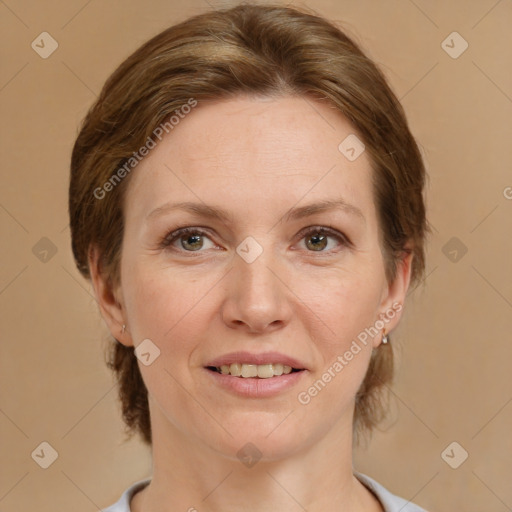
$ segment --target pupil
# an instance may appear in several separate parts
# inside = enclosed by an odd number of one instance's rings
[[[316,240],[324,243],[321,244],[323,245],[317,245],[315,242],[312,246],[313,250],[320,250],[326,247],[326,241],[327,237],[324,235],[315,235],[310,237],[310,240]]]
[[[195,239],[197,244],[198,240],[199,241],[201,242],[199,246],[194,246],[194,242],[191,243],[192,247],[190,247],[194,250],[200,249],[202,246],[201,235],[191,235],[193,236],[188,236],[185,240],[185,244],[188,245],[189,245],[189,241]]]

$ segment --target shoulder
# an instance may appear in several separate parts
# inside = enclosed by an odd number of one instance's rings
[[[413,503],[393,494],[380,484],[368,476],[354,471],[354,476],[378,498],[385,512],[427,512],[426,510]]]
[[[125,491],[120,498],[116,503],[101,511],[102,512],[130,512],[130,503],[131,499],[135,493],[141,490],[149,484],[150,479],[146,479],[137,482],[127,489]]]

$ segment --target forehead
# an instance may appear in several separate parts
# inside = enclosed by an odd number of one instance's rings
[[[339,145],[349,136],[356,134],[354,126],[338,111],[328,103],[305,97],[261,98],[253,97],[239,97],[232,99],[201,102],[175,126],[139,164],[133,172],[127,198],[128,209],[138,216],[173,199],[201,201],[224,206],[228,203],[257,204],[259,208],[272,208],[275,204],[287,203],[290,207],[304,198],[308,200],[343,197],[348,201],[358,203],[361,209],[371,198],[371,163],[365,151],[352,162],[340,152]]]

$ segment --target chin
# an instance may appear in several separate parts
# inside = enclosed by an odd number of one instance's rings
[[[225,424],[226,429],[232,437],[225,432],[221,439],[210,439],[209,443],[214,449],[230,459],[244,463],[244,459],[248,457],[251,461],[256,459],[262,462],[267,461],[275,461],[285,459],[305,448],[307,444],[307,431],[302,424],[300,428],[296,421],[292,419],[293,414],[283,421],[286,415],[270,415],[256,412],[237,419],[233,419],[229,422],[229,426]],[[208,429],[210,435],[218,429]]]

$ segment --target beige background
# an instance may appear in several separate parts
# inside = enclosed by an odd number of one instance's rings
[[[510,0],[451,1],[397,0],[387,1],[311,0],[307,5],[341,24],[381,66],[405,107],[413,132],[420,141],[430,174],[428,190],[429,217],[435,228],[429,247],[427,275],[424,286],[410,294],[405,317],[394,339],[400,353],[399,370],[393,392],[392,415],[366,449],[357,449],[355,466],[397,493],[433,511],[501,512],[512,509],[512,378],[512,269],[510,253],[512,248],[512,122],[512,4]],[[144,41],[171,24],[213,6],[230,5],[212,0],[177,1],[164,0],[35,2],[8,0],[0,2],[0,24],[2,65],[0,73],[1,163],[0,221],[2,241],[0,274],[1,358],[0,436],[2,447],[0,478],[0,510],[13,512],[66,510],[90,512],[116,501],[126,486],[150,474],[149,452],[135,439],[125,444],[113,381],[102,360],[107,333],[90,292],[92,288],[77,275],[71,255],[67,213],[68,168],[70,152],[80,121],[114,68]],[[45,30],[60,44],[50,58],[42,59],[31,47],[31,42]],[[456,440],[470,455],[458,469],[453,469],[440,457],[444,449]],[[30,455],[45,440],[58,451],[58,459],[47,469],[40,468]],[[455,30],[470,44],[467,50],[455,60],[440,45]],[[467,247],[464,257],[454,243]]]

